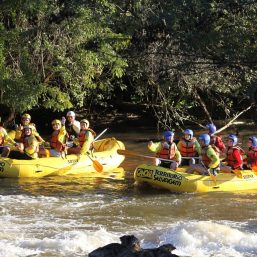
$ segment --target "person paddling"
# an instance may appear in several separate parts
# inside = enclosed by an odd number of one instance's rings
[[[211,138],[210,140],[210,136],[207,134],[201,134],[199,137],[199,141],[201,148],[200,163],[198,164],[194,164],[190,165],[187,171],[187,173],[192,173],[195,171],[203,175],[209,175],[209,171],[212,175],[216,176],[218,174],[219,170],[220,160],[217,154],[213,148],[210,144]]]
[[[175,143],[173,142],[174,138],[174,132],[170,131],[164,131],[163,134],[163,140],[160,142],[153,143],[151,140],[148,144],[148,146],[149,150],[156,153],[158,165],[162,167],[169,168],[175,171],[180,164],[181,162],[181,155]],[[167,161],[163,160],[158,160],[158,158],[165,159],[167,159]]]
[[[93,146],[93,142],[96,135],[96,133],[90,128],[89,127],[89,121],[85,119],[82,119],[80,122],[80,132],[77,140],[75,140],[75,144],[78,146],[74,147],[68,148],[68,154],[81,154],[81,155],[85,154],[91,150],[92,150]]]
[[[181,165],[189,165],[193,158],[191,159],[183,159],[183,157],[196,157],[200,155],[201,151],[201,147],[199,143],[195,137],[193,137],[193,131],[190,129],[185,129],[183,133],[183,135],[179,142],[178,141],[177,147],[180,153],[181,153],[182,159]]]
[[[243,154],[245,153],[243,149],[242,149],[237,145],[238,141],[237,135],[231,134],[228,136],[227,147],[227,151],[226,156],[224,160],[225,163],[221,163],[220,166],[221,171],[226,172],[231,172],[234,170],[240,170],[242,169],[243,161]]]

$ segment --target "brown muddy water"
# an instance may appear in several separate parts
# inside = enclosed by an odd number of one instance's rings
[[[139,238],[143,247],[154,247],[166,243],[172,243],[177,247],[176,254],[183,256],[213,256],[226,257],[257,256],[257,191],[247,192],[187,194],[178,194],[150,188],[139,188],[134,185],[133,172],[135,168],[142,160],[126,158],[122,166],[125,172],[115,178],[101,178],[89,179],[81,177],[50,177],[39,179],[0,179],[0,212],[1,216],[0,237],[0,256],[6,257],[21,256],[36,256],[40,257],[53,256],[86,256],[91,251],[100,246],[113,242],[119,242],[119,236],[126,234],[133,234]],[[140,131],[136,132],[113,133],[109,132],[105,136],[113,136],[125,143],[127,149],[143,154],[149,154],[146,147],[148,139],[156,137],[156,133]],[[242,131],[240,138],[243,146],[249,135],[257,134],[257,131]]]

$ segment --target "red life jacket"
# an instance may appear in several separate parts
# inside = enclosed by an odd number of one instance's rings
[[[80,147],[82,147],[86,139],[86,134],[88,131],[92,133],[92,134],[95,139],[96,133],[90,128],[85,129],[87,130],[80,130],[79,139],[78,137],[79,141]]]
[[[160,158],[164,159],[175,160],[175,156],[176,148],[177,148],[175,143],[174,142],[170,144],[167,148],[166,143],[165,145],[163,141],[162,146],[162,147],[159,153],[157,153],[157,157]]]
[[[190,157],[197,156],[197,154],[195,146],[196,139],[193,137],[190,141],[186,140],[183,137],[181,140],[179,144],[179,149],[178,149],[183,157]]]
[[[58,136],[60,131],[58,130],[59,131],[54,131],[51,136],[50,143],[51,148],[52,148],[60,152],[64,151],[65,148],[65,144],[64,144],[59,141],[58,140]]]
[[[227,155],[226,159],[228,163],[228,165],[235,169],[238,168],[243,164],[243,160],[242,156],[244,153],[244,152],[241,148],[237,146],[232,146],[234,147],[229,147],[227,151]],[[240,159],[236,159],[233,153],[238,150],[240,154]]]
[[[247,155],[247,163],[251,165],[252,166],[257,166],[257,148],[254,148],[250,147],[248,152]]]
[[[224,142],[222,140],[221,136],[215,135],[213,135],[209,138],[211,138],[210,145],[214,146],[219,149],[219,152],[223,152],[226,148]],[[214,148],[215,152],[217,151]]]

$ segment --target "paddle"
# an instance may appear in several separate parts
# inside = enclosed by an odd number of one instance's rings
[[[205,165],[201,159],[200,161],[201,165],[206,169],[209,175],[215,184],[216,185],[217,184],[216,177],[217,176],[213,175]]]
[[[163,161],[172,162],[176,162],[173,160],[165,159],[151,156],[143,155],[135,153],[131,151],[127,150],[118,149],[117,152],[118,154],[132,157],[135,157],[147,159],[158,159]]]
[[[93,164],[94,169],[98,172],[99,172],[99,173],[103,171],[103,167],[101,163],[94,159],[91,159],[93,158],[89,155],[91,154],[86,153],[86,154],[92,162]]]
[[[103,167],[101,163],[98,161],[92,158],[89,153],[86,153],[86,154],[92,162],[93,164],[94,169],[98,172],[102,172],[103,171]],[[108,128],[104,129],[93,141],[94,142],[104,134],[108,129]]]
[[[104,129],[93,141],[94,142],[104,134],[108,129],[108,128]]]

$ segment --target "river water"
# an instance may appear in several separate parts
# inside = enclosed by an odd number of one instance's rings
[[[143,162],[142,160],[126,158],[122,166],[125,171],[125,175],[118,178],[101,178],[89,179],[81,177],[52,177],[37,179],[0,179],[0,212],[1,216],[0,237],[0,256],[6,257],[27,256],[50,257],[65,256],[87,256],[89,252],[108,243],[119,242],[119,237],[125,234],[133,234],[140,239],[141,245],[145,248],[155,247],[165,243],[172,243],[178,248],[173,252],[182,256],[249,257],[257,256],[257,201],[256,192],[207,193],[195,194],[177,194],[150,188],[139,188],[134,185],[133,171],[137,165]],[[112,135],[124,142],[127,149],[148,155],[145,138],[151,138],[155,134],[150,134],[146,137],[144,133],[124,133]]]

